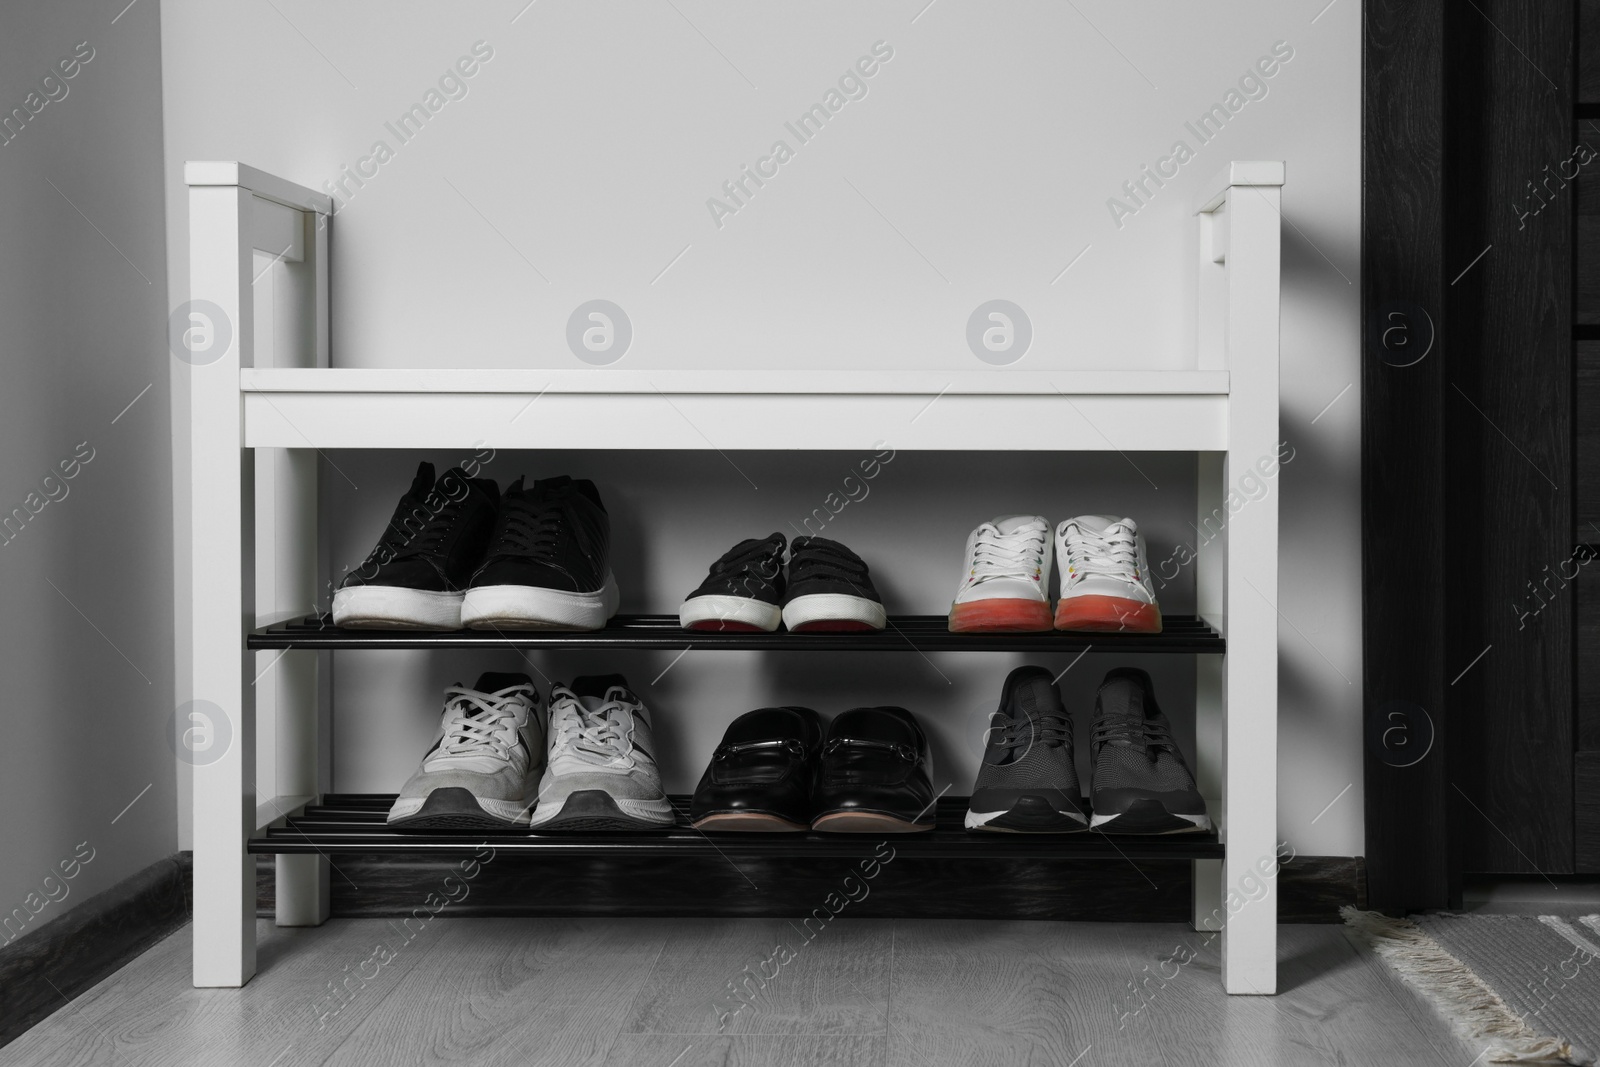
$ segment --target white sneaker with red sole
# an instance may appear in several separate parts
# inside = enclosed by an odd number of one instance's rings
[[[1163,626],[1149,571],[1145,541],[1133,519],[1090,514],[1065,520],[1056,529],[1056,554],[1061,566],[1060,593],[1054,616],[1054,627],[1059,630],[1105,632],[1159,633]]]
[[[1051,630],[1053,625],[1048,591],[1052,564],[1050,525],[1044,517],[1033,515],[1002,516],[979,525],[970,533],[966,547],[966,571],[952,605],[948,626],[950,632],[1034,632]]]

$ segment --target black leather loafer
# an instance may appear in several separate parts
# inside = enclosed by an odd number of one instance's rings
[[[930,830],[935,826],[934,795],[931,785],[931,761],[926,737],[913,716],[904,707],[860,707],[840,714],[831,725],[823,749],[821,771],[814,796],[812,828],[820,831],[876,833],[894,833]]]
[[[804,831],[810,827],[811,804],[823,735],[822,718],[813,710],[800,707],[772,707],[744,713],[731,723],[694,793],[690,811],[693,826],[703,830],[754,831]]]

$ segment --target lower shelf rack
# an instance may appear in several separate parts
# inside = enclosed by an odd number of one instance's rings
[[[669,829],[631,833],[438,832],[400,832],[387,828],[384,818],[395,797],[388,794],[332,794],[248,842],[251,854],[469,854],[487,844],[497,853],[525,857],[624,856],[679,857],[702,856],[857,858],[871,854],[879,841],[890,840],[897,855],[933,859],[1179,860],[1223,858],[1224,848],[1214,833],[1166,835],[1038,834],[970,832],[963,827],[966,797],[944,797],[937,801],[935,830],[906,834],[706,833],[687,826],[688,795],[670,796],[680,823]]]
[[[689,648],[740,650],[1077,652],[1091,649],[1112,652],[1224,653],[1226,641],[1207,621],[1195,616],[1166,616],[1161,634],[1114,632],[1081,633],[1060,631],[988,633],[950,633],[945,615],[889,616],[887,629],[877,632],[826,633],[685,631],[675,615],[619,615],[598,631],[354,629],[335,627],[330,616],[311,615],[254,630],[247,638],[250,650],[348,648],[387,649],[450,648],[586,648],[679,650]]]

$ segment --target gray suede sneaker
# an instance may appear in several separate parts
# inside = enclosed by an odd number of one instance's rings
[[[405,784],[387,817],[388,824],[402,830],[473,829],[525,825],[537,796],[537,787],[544,764],[544,714],[540,694],[529,678],[520,674],[484,673],[472,690],[458,685],[447,688],[441,726],[421,765]]]
[[[662,828],[675,824],[675,813],[661,786],[649,712],[620,674],[576,678],[570,686],[554,685],[551,696],[548,761],[538,792],[538,803],[530,818],[530,828],[539,831],[621,831]]]

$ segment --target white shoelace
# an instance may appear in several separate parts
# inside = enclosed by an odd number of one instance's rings
[[[563,695],[562,703],[572,709],[573,714],[561,716],[556,746],[563,751],[577,754],[581,757],[594,756],[603,761],[626,759],[632,752],[630,708],[620,701],[610,700],[591,712],[577,696]]]
[[[1127,582],[1137,582],[1141,580],[1138,562],[1136,533],[1122,522],[1116,522],[1107,527],[1103,535],[1098,535],[1069,522],[1064,539],[1068,558],[1066,562],[1068,579],[1072,582],[1080,581],[1090,575],[1111,576]]]
[[[518,689],[496,693],[487,693],[463,687],[449,687],[446,691],[446,709],[454,713],[446,718],[439,753],[450,755],[490,755],[500,759],[508,759],[515,735],[515,714],[510,708],[526,690]]]
[[[993,524],[985,523],[979,527],[973,550],[973,557],[969,580],[973,585],[995,578],[1012,578],[1035,581],[1041,577],[1044,553],[1049,533],[1047,524],[1035,520],[1008,534],[1003,533]]]

